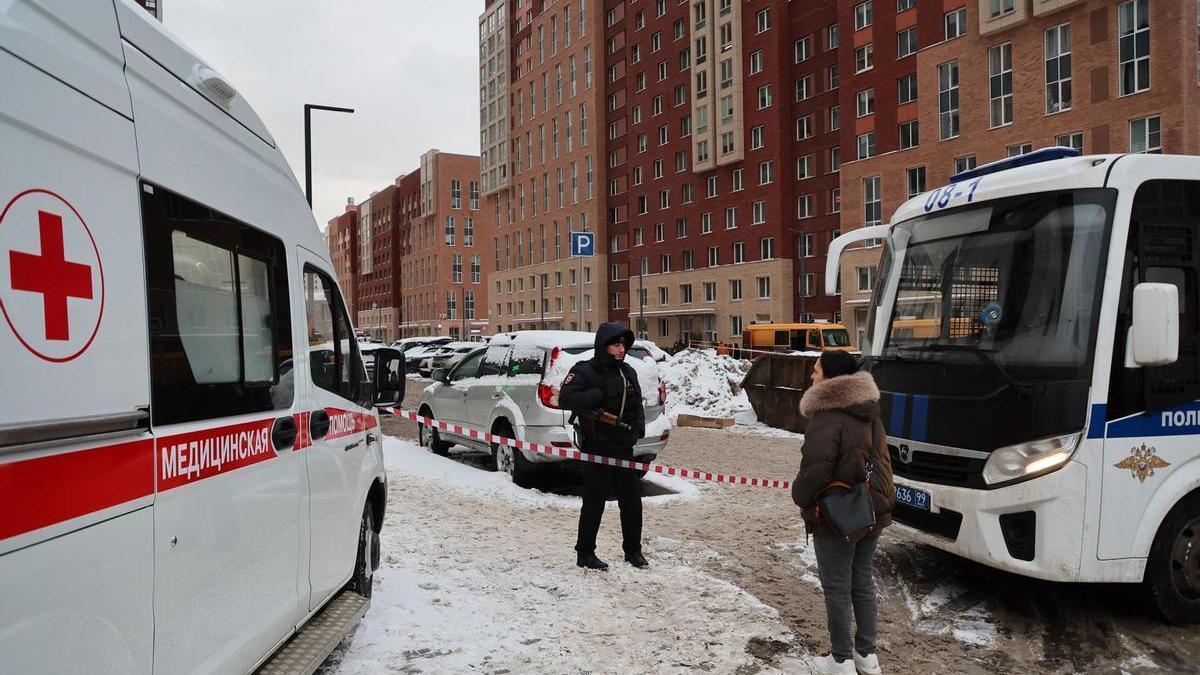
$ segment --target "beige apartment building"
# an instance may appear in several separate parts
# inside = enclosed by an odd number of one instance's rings
[[[1197,61],[1198,20],[1196,3],[1176,0],[973,0],[945,3],[944,39],[916,53],[918,144],[841,165],[843,232],[888,218],[907,198],[948,183],[954,173],[1010,156],[1057,145],[1074,147],[1087,154],[1136,152],[1200,155],[1200,72]],[[880,248],[868,246],[845,254],[840,278],[845,322],[859,344],[864,331]]]
[[[506,26],[511,58],[507,105],[496,106],[495,116],[504,116],[511,131],[507,139],[508,184],[498,179],[487,201],[497,223],[491,244],[495,250],[488,272],[489,317],[496,332],[539,328],[593,330],[607,317],[605,302],[605,210],[600,190],[605,180],[602,149],[603,89],[601,77],[604,44],[600,2],[568,0],[550,3],[531,0],[512,0]],[[572,230],[597,233],[597,256],[580,261],[570,257],[569,241]],[[490,3],[481,19],[481,41],[492,16],[503,16],[503,2]],[[481,131],[487,133],[494,122],[492,100],[480,100],[488,109],[481,117]],[[491,72],[492,54],[481,47],[480,73]],[[493,168],[490,163],[480,167],[488,172]],[[489,85],[481,78],[481,91]]]

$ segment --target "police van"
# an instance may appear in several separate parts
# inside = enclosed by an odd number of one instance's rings
[[[1142,582],[1161,615],[1173,622],[1200,622],[1200,178],[1200,157],[1148,155],[1081,156],[1072,149],[1052,148],[987,165],[952,177],[951,184],[910,199],[897,210],[890,225],[865,228],[839,237],[830,247],[826,280],[828,292],[835,291],[840,256],[849,244],[872,237],[885,240],[864,348],[879,386],[898,499],[895,518],[933,546],[1000,569],[1047,580],[1087,582]],[[918,333],[903,327],[915,320],[931,326]]]
[[[110,673],[247,672],[258,667],[317,616],[347,627],[363,615],[370,592],[386,490],[376,406],[399,402],[404,380],[398,353],[376,350],[373,379],[368,379],[322,235],[277,144],[237,90],[129,0],[14,0],[0,9],[0,298],[0,673]]]

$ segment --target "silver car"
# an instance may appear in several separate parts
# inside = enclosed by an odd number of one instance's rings
[[[555,447],[578,448],[574,429],[568,422],[570,413],[558,407],[558,393],[563,379],[575,363],[592,357],[594,333],[571,331],[526,331],[495,335],[488,345],[473,351],[448,370],[434,370],[434,382],[423,391],[419,405],[420,415],[470,428]],[[672,423],[664,412],[665,389],[659,380],[657,364],[645,349],[635,346],[625,359],[637,372],[645,406],[646,434],[634,447],[634,458],[641,462],[652,462],[667,444]],[[528,487],[533,473],[540,467],[563,459],[456,435],[420,424],[420,443],[438,454],[445,454],[451,445],[458,444],[490,452],[497,470],[509,473],[516,484]]]

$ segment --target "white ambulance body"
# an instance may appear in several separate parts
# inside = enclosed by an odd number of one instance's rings
[[[262,123],[238,93],[129,0],[17,0],[0,4],[0,356],[0,673],[117,673],[244,672],[256,668],[346,586],[369,596],[386,491],[376,405],[398,400],[368,381],[325,245],[291,170]]]
[[[881,401],[897,489],[896,519],[934,546],[1001,569],[1048,580],[1090,582],[1146,582],[1147,593],[1165,617],[1176,622],[1200,622],[1200,157],[1135,155],[1078,156],[1077,151],[1055,148],[989,165],[952,178],[952,184],[911,199],[897,210],[891,224],[846,233],[831,244],[826,281],[832,294],[845,245],[871,237],[885,241],[864,349],[883,395]]]

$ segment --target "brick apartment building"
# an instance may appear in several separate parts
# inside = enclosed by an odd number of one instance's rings
[[[844,230],[884,221],[906,198],[947,183],[953,173],[1005,157],[1055,145],[1073,146],[1087,153],[1154,152],[1200,155],[1200,94],[1197,58],[1198,20],[1196,3],[1174,0],[956,0],[879,0],[863,3],[839,3],[839,24],[856,47],[874,44],[874,67],[856,74],[849,52],[842,57],[842,109],[855,110],[859,92],[874,88],[874,111],[846,122],[842,141],[844,152],[854,152],[841,167]],[[861,343],[879,247],[854,250],[844,256],[841,279],[845,319],[853,337]],[[859,159],[860,138],[874,131],[874,142],[860,141],[870,156]],[[919,89],[919,99],[900,101],[911,89]],[[916,43],[917,52],[898,57],[908,45]],[[909,39],[903,32],[915,27],[917,35]]]
[[[834,23],[837,9],[833,2],[701,0],[510,0],[489,3],[481,17],[481,139],[486,147],[500,148],[492,133],[501,114],[510,119],[508,186],[498,177],[492,199],[498,215],[496,273],[490,275],[493,317],[498,329],[593,327],[599,320],[642,321],[640,331],[666,346],[679,339],[737,340],[746,322],[838,318],[838,299],[821,295],[825,248],[837,227],[838,96],[819,84],[837,60],[837,50],[818,51],[813,35],[802,41],[799,32]],[[511,81],[507,111],[498,111],[490,95],[496,42],[490,32],[508,7]],[[576,263],[566,255],[567,232],[580,229],[598,232],[598,255],[584,263],[583,324],[577,320]]]
[[[399,237],[400,263],[396,279],[401,282],[402,317],[398,336],[447,335],[461,339],[486,335],[492,333],[487,312],[488,295],[484,267],[492,256],[491,245],[495,230],[493,212],[481,208],[480,160],[479,156],[448,153],[432,150],[421,156],[420,169],[396,180],[400,208]]]
[[[600,4],[597,0],[500,0],[487,4],[480,20],[481,139],[487,151],[482,169],[488,176],[488,209],[496,213],[495,251],[488,276],[491,321],[496,331],[540,328],[593,330],[606,317],[604,269],[606,264],[604,206],[600,191],[604,183],[602,123],[603,85],[600,74],[604,62]],[[568,255],[570,231],[596,231],[599,243],[596,257],[585,260],[582,266]],[[493,100],[489,94],[495,68],[508,67],[507,96]],[[496,50],[497,40],[494,31],[507,32],[508,62]],[[496,170],[493,157],[508,156],[508,171]],[[508,128],[503,139],[493,138],[491,130]]]
[[[358,316],[356,272],[358,268],[358,233],[357,208],[353,198],[349,198],[343,214],[329,221],[325,232],[332,263],[350,315],[354,317]]]
[[[488,295],[484,267],[493,256],[491,249],[494,226],[491,212],[482,211],[479,156],[430,151],[421,156],[420,168],[395,179],[394,183],[377,191],[357,206],[350,199],[344,214],[329,221],[326,236],[333,264],[358,330],[388,342],[403,337],[424,335],[481,336],[491,333],[486,311]]]

